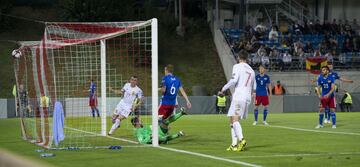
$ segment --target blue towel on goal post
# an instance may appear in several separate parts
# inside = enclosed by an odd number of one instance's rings
[[[63,107],[61,103],[62,102],[56,101],[54,109],[53,118],[53,136],[55,145],[58,146],[60,142],[61,141],[65,139],[64,128],[64,116]]]

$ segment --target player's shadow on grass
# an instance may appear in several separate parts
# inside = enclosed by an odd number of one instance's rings
[[[211,139],[207,139],[201,138],[200,140],[198,136],[186,136],[180,139],[177,139],[173,141],[170,141],[169,144],[187,143],[190,145],[208,145],[210,143],[222,143],[223,141],[224,140]]]
[[[254,150],[258,148],[269,148],[275,146],[274,144],[268,144],[264,145],[247,145],[245,148],[246,152],[248,150]]]
[[[24,141],[25,140],[15,140],[11,141],[5,140],[0,140],[0,146],[1,144],[10,143],[20,143]]]
[[[324,128],[321,128],[324,129],[325,128],[326,130],[329,126],[331,129],[332,123],[328,124],[323,124],[324,126]],[[337,128],[345,126],[342,124],[336,124],[336,126]]]

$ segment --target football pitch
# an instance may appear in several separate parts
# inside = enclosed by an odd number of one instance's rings
[[[328,167],[337,166],[359,166],[360,160],[360,113],[337,113],[337,129],[332,129],[330,124],[325,124],[323,129],[313,129],[317,125],[318,113],[308,113],[274,114],[268,115],[268,122],[271,126],[264,126],[260,124],[256,126],[252,126],[253,115],[249,114],[249,118],[241,122],[247,143],[245,151],[241,152],[230,152],[225,150],[231,142],[228,118],[224,115],[186,115],[173,124],[170,133],[175,133],[180,130],[184,131],[186,135],[157,148],[150,147],[119,140],[116,138],[136,139],[132,137],[132,130],[128,124],[130,120],[126,120],[120,129],[118,129],[113,137],[113,145],[120,145],[124,147],[119,150],[99,149],[61,150],[48,150],[44,152],[55,153],[56,157],[40,158],[40,153],[35,152],[39,147],[21,139],[20,134],[20,125],[18,119],[0,119],[0,147],[16,154],[35,160],[49,163],[55,166],[67,166],[71,167],[84,166],[128,166],[135,167],[154,166],[158,167],[211,166],[217,167],[226,166],[267,166],[271,167],[288,166],[324,166]],[[259,115],[260,120],[263,115]],[[108,140],[108,136],[103,139]]]

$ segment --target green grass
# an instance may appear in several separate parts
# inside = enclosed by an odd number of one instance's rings
[[[161,146],[172,148],[210,155],[218,157],[260,165],[273,167],[284,166],[324,166],[328,167],[337,166],[358,166],[360,159],[360,127],[358,120],[360,113],[337,113],[338,118],[337,129],[332,129],[330,125],[326,124],[324,128],[317,130],[314,129],[318,119],[316,113],[296,113],[292,114],[270,114],[268,121],[271,126],[252,126],[252,115],[246,120],[241,123],[248,144],[244,152],[229,152],[225,151],[226,147],[230,144],[230,131],[227,117],[223,115],[193,115],[185,116],[173,124],[170,132],[174,133],[180,130],[185,130],[186,136],[170,142],[169,144]],[[41,161],[45,161],[56,166],[111,166],[115,165],[124,166],[164,166],[168,167],[185,166],[237,166],[236,164],[197,156],[149,147],[125,147],[120,150],[96,149],[82,149],[78,151],[64,151],[56,150],[48,151],[56,154],[56,157],[48,158],[39,158],[39,154],[34,151],[40,148],[23,140],[20,137],[20,128],[18,119],[0,119],[0,148],[4,148],[20,155]],[[128,139],[132,139],[132,130],[128,124],[130,121],[124,121],[120,129],[117,130],[114,137],[124,137]],[[137,146],[136,145],[124,142],[113,140],[113,145]],[[290,129],[284,129],[284,127],[298,128],[298,130]],[[102,138],[104,141],[109,139]]]

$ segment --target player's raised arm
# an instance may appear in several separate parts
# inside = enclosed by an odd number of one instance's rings
[[[182,88],[184,87],[181,87],[179,88],[180,92],[185,99],[187,103],[187,107],[190,109],[192,105],[188,98],[188,97],[184,89]]]
[[[343,81],[341,82],[353,83],[354,81],[345,77],[340,77],[339,80]]]
[[[115,89],[114,89],[111,87],[109,87],[109,90],[114,93],[117,94],[123,95],[122,94],[124,93],[124,89],[119,90]]]

